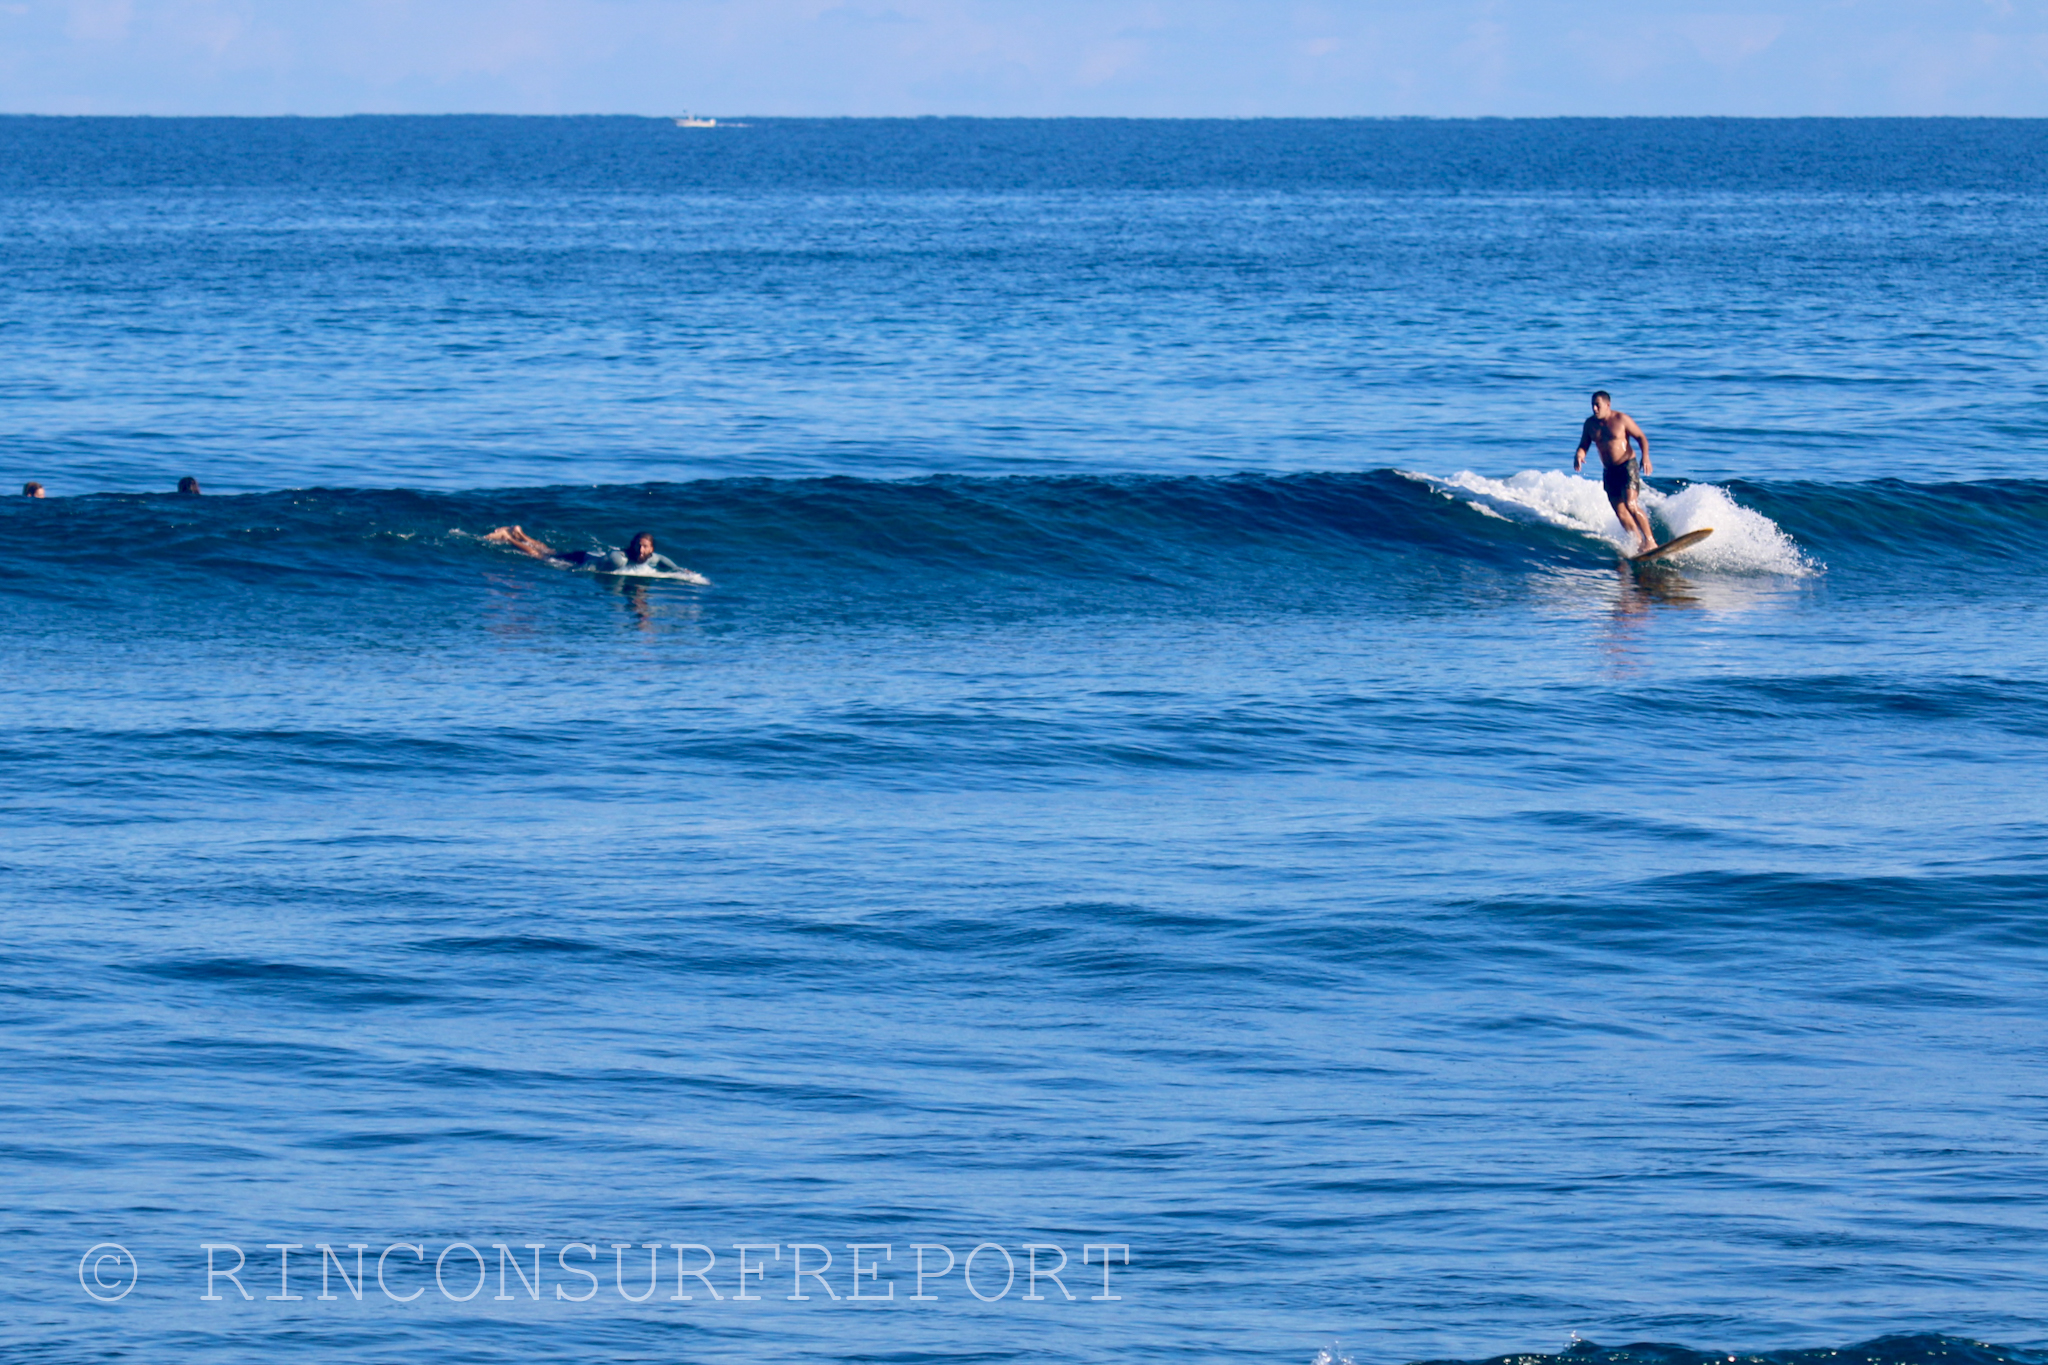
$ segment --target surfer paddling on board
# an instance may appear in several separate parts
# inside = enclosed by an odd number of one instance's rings
[[[556,551],[514,525],[494,529],[482,538],[487,542],[508,545],[534,557],[578,568],[591,568],[599,572],[620,572],[631,566],[643,566],[657,572],[687,575],[692,573],[655,551],[652,534],[641,532],[632,537],[626,550],[590,551]]]
[[[1604,390],[1592,394],[1592,415],[1585,420],[1574,462],[1575,471],[1582,468],[1589,447],[1597,447],[1603,464],[1602,486],[1624,530],[1638,538],[1639,552],[1647,553],[1658,546],[1640,501],[1641,475],[1652,472],[1646,434],[1629,415],[1612,408],[1610,395]],[[1640,460],[1630,449],[1631,440],[1640,448]]]

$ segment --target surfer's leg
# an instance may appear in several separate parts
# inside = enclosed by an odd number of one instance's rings
[[[1611,500],[1611,508],[1626,534],[1636,538],[1641,543],[1638,548],[1638,552],[1652,548],[1654,541],[1645,539],[1643,527],[1639,512],[1625,500]]]
[[[1625,530],[1636,536],[1639,542],[1639,554],[1655,548],[1656,540],[1646,514],[1637,503],[1629,502],[1615,504],[1615,511]]]
[[[1642,485],[1637,460],[1631,459],[1619,464],[1608,464],[1602,471],[1603,486],[1614,512],[1624,531],[1636,537],[1639,542],[1638,554],[1655,548],[1655,538],[1639,500]]]
[[[521,527],[515,525],[496,528],[482,538],[485,542],[507,544],[535,557],[546,557],[552,554],[548,546],[523,532]]]
[[[1636,519],[1638,532],[1642,541],[1642,550],[1646,552],[1654,548],[1658,542],[1646,512],[1640,502],[1643,485],[1641,475],[1641,460],[1631,460],[1629,464],[1630,482],[1628,504]]]

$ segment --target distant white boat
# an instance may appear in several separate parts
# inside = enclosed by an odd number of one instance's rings
[[[710,128],[718,126],[716,118],[699,117],[686,114],[674,119],[675,126],[689,128]]]

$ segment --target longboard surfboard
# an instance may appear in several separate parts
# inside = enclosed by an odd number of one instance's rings
[[[1679,536],[1668,542],[1655,546],[1650,550],[1628,558],[1628,563],[1637,566],[1646,564],[1698,544],[1712,534],[1712,528],[1705,528]]]

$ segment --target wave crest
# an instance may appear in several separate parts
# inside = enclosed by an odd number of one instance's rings
[[[1717,572],[1805,577],[1821,572],[1824,567],[1807,555],[1779,525],[1762,513],[1737,504],[1726,489],[1710,484],[1691,484],[1670,495],[1645,486],[1641,502],[1669,539],[1709,526],[1715,532],[1706,542],[1672,557],[1674,564]],[[1440,490],[1454,490],[1480,511],[1515,521],[1552,525],[1602,540],[1625,554],[1634,547],[1609,505],[1600,481],[1556,471],[1523,471],[1501,480],[1462,470],[1447,478],[1417,475]]]

